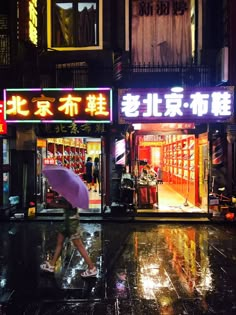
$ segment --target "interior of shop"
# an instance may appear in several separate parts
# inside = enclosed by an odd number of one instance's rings
[[[138,213],[174,212],[179,213],[206,213],[208,209],[208,174],[209,154],[207,133],[197,134],[193,132],[191,128],[183,129],[183,124],[145,124],[135,127],[131,144],[128,138],[117,139],[114,144],[114,153],[115,168],[121,170],[121,176],[114,176],[116,191],[112,192],[112,204],[122,204],[129,210],[134,210]],[[70,138],[58,138],[38,139],[37,187],[38,193],[37,211],[48,214],[62,211],[58,206],[58,195],[42,175],[42,169],[44,164],[58,164],[70,168],[86,182],[85,173],[85,163],[90,156],[93,163],[96,157],[101,162],[101,138],[82,137]],[[89,209],[80,212],[102,213],[101,191],[101,182],[97,188],[92,182],[92,187],[89,191]]]
[[[134,171],[137,182],[136,194],[137,212],[165,212],[202,213],[207,212],[208,194],[208,147],[207,134],[199,134],[191,133],[191,128],[189,131],[183,130],[183,124],[143,124],[136,127],[134,141],[134,154],[137,158]]]
[[[85,137],[73,138],[70,137],[66,138],[58,138],[38,139],[37,144],[38,159],[37,160],[37,189],[39,198],[37,204],[38,213],[54,214],[58,212],[58,214],[64,212],[59,208],[60,201],[60,197],[49,184],[44,176],[42,176],[42,169],[44,165],[49,164],[61,165],[71,169],[83,179],[86,184],[87,184],[85,176],[86,170],[85,165],[88,158],[91,157],[92,164],[97,157],[101,163],[101,138],[95,138]],[[89,211],[100,213],[101,211],[101,189],[99,181],[95,187],[95,182],[92,182],[91,190],[89,190]],[[80,212],[86,212],[86,210],[81,209]]]

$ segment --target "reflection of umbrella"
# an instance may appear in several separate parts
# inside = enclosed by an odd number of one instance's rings
[[[65,198],[73,207],[77,207],[85,209],[88,209],[89,205],[89,201],[88,190],[86,186],[79,176],[75,174],[72,170],[61,166],[55,165],[48,165],[44,167],[43,172],[44,176],[45,175],[53,189],[54,190]]]

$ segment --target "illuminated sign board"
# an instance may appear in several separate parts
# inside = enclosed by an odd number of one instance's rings
[[[29,3],[29,26],[28,24],[29,30],[29,38],[32,43],[36,46],[37,46],[38,41],[37,26],[38,22],[37,9],[37,0],[30,0]]]
[[[198,122],[214,122],[227,121],[232,117],[233,111],[233,102],[234,88],[227,86],[221,87],[199,88],[172,88],[135,89],[121,89],[118,91],[119,123],[135,123],[180,122],[187,121]]]
[[[38,25],[37,0],[21,0],[21,4],[19,7],[19,33],[20,39],[27,41],[29,41],[35,45],[36,47],[38,43],[38,31],[37,29]]]
[[[6,134],[7,132],[7,126],[6,122],[4,118],[5,114],[4,116],[4,102],[2,101],[0,101],[0,135],[2,134]]]
[[[4,89],[4,99],[6,122],[37,123],[43,122],[48,123],[68,122],[83,123],[87,122],[92,123],[110,123],[112,120],[112,90],[109,88],[67,88],[63,89],[55,88],[36,89]]]

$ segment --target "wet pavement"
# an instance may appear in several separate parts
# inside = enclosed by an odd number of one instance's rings
[[[80,256],[70,243],[66,243],[62,256],[59,261],[54,275],[41,273],[39,267],[41,262],[52,255],[56,240],[55,229],[60,222],[53,221],[45,222],[0,222],[0,315],[16,315],[20,314],[31,315],[88,315],[107,315],[120,314],[124,315],[181,314],[236,314],[236,227],[224,224],[184,223],[149,223],[119,222],[81,223],[84,242],[99,271],[98,277],[89,279],[81,279],[80,274],[86,267]]]

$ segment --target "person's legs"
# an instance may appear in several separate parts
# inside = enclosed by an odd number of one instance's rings
[[[81,239],[79,238],[75,238],[77,239],[73,239],[72,241],[74,245],[78,250],[88,266],[89,269],[91,269],[95,268],[95,266],[88,254],[87,250],[85,248]]]
[[[87,187],[89,191],[92,189],[92,176],[91,175],[87,175]]]
[[[40,268],[42,271],[46,271],[52,273],[54,273],[55,269],[55,266],[58,259],[61,253],[64,241],[65,236],[61,233],[58,233],[57,238],[57,243],[54,254],[52,260],[43,262],[40,266]]]
[[[65,238],[63,234],[59,232],[57,236],[57,242],[56,247],[52,260],[50,262],[51,265],[54,266],[55,266],[58,259],[61,253],[63,246],[64,240]]]
[[[94,192],[97,192],[97,176],[95,173],[94,178]]]

